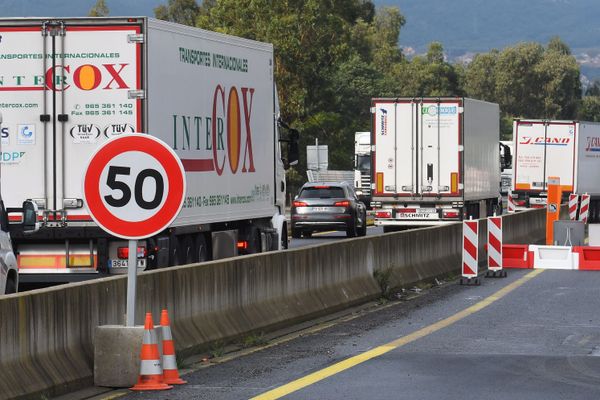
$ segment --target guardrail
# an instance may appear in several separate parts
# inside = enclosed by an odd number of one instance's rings
[[[376,270],[390,269],[390,285],[398,287],[459,271],[461,259],[461,223],[450,225],[340,241],[323,245],[216,261],[204,264],[184,266],[141,273],[138,278],[137,322],[141,323],[145,311],[152,311],[156,316],[165,307],[170,310],[173,332],[180,352],[189,353],[216,340],[233,339],[252,332],[276,329],[379,297],[382,291],[373,275]],[[126,281],[124,277],[113,277],[12,295],[0,298],[0,400],[37,394],[54,395],[92,384],[95,326],[124,323],[126,300]],[[545,210],[535,210],[505,216],[505,243],[531,243],[544,239]]]

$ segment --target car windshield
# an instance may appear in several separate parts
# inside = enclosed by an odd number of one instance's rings
[[[340,187],[324,186],[318,186],[316,187],[309,187],[303,188],[298,198],[308,199],[315,198],[345,198],[344,190]]]

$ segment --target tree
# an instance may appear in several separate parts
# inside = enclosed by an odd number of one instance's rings
[[[195,0],[168,0],[167,5],[160,5],[154,9],[155,17],[159,19],[178,23],[191,26],[195,26],[197,17],[200,15],[201,9]],[[208,2],[207,8],[211,6],[212,2]]]
[[[577,118],[579,120],[585,121],[600,122],[600,97],[596,96],[585,96],[581,101],[578,111]]]
[[[476,55],[473,60],[464,70],[463,88],[468,96],[477,99],[494,102],[497,102],[496,85],[496,70],[499,54],[498,50],[493,50],[489,53]]]
[[[109,9],[105,2],[105,0],[97,0],[97,1],[93,7],[89,10],[88,16],[93,17],[105,17],[109,15]]]

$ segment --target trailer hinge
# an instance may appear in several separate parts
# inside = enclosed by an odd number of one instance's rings
[[[371,145],[371,147],[370,151],[375,152],[376,150],[376,145]]]
[[[41,33],[44,37],[49,35],[52,36],[65,36],[65,25],[63,21],[44,21],[42,24]]]
[[[128,99],[145,99],[145,90],[129,90],[128,93]]]
[[[458,107],[458,111],[460,115],[461,114],[464,112],[464,107]]]
[[[370,109],[370,113],[373,114],[377,113],[376,112],[376,107],[371,107]]]
[[[142,34],[129,34],[127,37],[127,42],[130,43],[144,43],[144,35]]]
[[[459,145],[458,147],[458,151],[461,152],[465,151],[464,150],[464,146],[463,145]]]
[[[458,185],[458,189],[461,190],[465,189],[464,188],[464,184],[460,183]]]

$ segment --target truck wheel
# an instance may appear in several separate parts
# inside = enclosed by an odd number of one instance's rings
[[[195,262],[195,249],[194,242],[191,235],[185,235],[179,243],[181,245],[178,251],[180,255],[178,258],[181,264],[191,264]]]
[[[5,294],[12,294],[17,292],[15,278],[11,276],[7,279],[5,290]]]
[[[312,231],[304,231],[306,232],[302,232],[302,236],[305,238],[311,238],[312,236]]]
[[[288,249],[289,244],[288,241],[288,235],[287,224],[284,223],[283,225],[281,237],[281,249]]]
[[[207,243],[206,239],[204,234],[197,234],[195,240],[195,245],[194,249],[195,257],[194,262],[204,262],[209,260],[209,255]]]
[[[179,244],[179,240],[177,236],[173,235],[169,237],[169,266],[173,266],[180,265],[181,255],[181,247]]]

